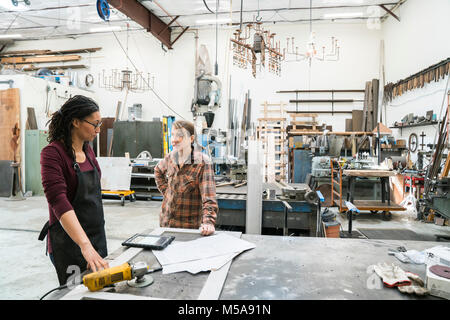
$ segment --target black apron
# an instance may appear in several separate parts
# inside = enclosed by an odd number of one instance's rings
[[[78,185],[72,205],[80,224],[94,248],[102,258],[107,257],[107,249],[104,225],[104,215],[103,211],[100,178],[96,167],[87,155],[86,156],[94,169],[86,172],[81,172],[79,165],[75,161],[73,165],[77,175]],[[72,275],[67,273],[68,266],[77,265],[80,269],[80,273],[84,272],[87,268],[87,263],[82,254],[80,248],[70,237],[65,231],[59,221],[55,222],[50,226],[48,220],[39,234],[39,240],[43,240],[47,234],[49,235],[52,248],[55,267],[60,285],[66,284],[68,277]]]

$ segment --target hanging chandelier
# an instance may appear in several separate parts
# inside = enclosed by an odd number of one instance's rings
[[[255,22],[247,24],[244,30],[242,28],[242,19],[243,1],[241,0],[241,9],[240,28],[233,33],[234,37],[230,39],[232,45],[231,49],[233,52],[233,65],[246,70],[251,64],[253,77],[256,77],[257,65],[262,71],[266,66],[266,56],[267,58],[268,71],[279,76],[281,75],[281,62],[284,58],[281,49],[280,43],[275,43],[275,33],[272,33],[262,27],[261,18],[259,18],[259,0],[258,1],[258,15],[254,18]]]
[[[125,90],[133,92],[144,92],[152,89],[154,85],[154,77],[151,77],[150,73],[148,73],[146,78],[144,78],[144,74],[138,71],[134,72],[128,69],[119,71],[118,69],[112,69],[107,74],[105,69],[99,76],[99,87],[111,91],[121,91]]]
[[[99,87],[111,91],[122,91],[124,90],[134,92],[144,92],[149,90],[153,90],[154,86],[154,76],[152,77],[148,72],[145,76],[144,73],[137,70],[133,71],[128,69],[128,50],[129,28],[129,24],[127,24],[127,35],[126,50],[127,66],[125,70],[113,69],[109,71],[103,70],[101,74],[99,74]]]
[[[330,52],[326,54],[325,46],[322,47],[322,50],[318,51],[316,48],[315,33],[312,29],[312,0],[310,0],[310,38],[307,44],[307,50],[303,53],[299,52],[298,48],[295,45],[294,37],[287,38],[287,43],[286,48],[283,49],[283,55],[286,62],[308,60],[310,66],[313,59],[321,61],[339,61],[339,50],[338,41],[335,37],[331,37],[331,48]],[[288,60],[288,57],[293,57],[295,58],[291,60]]]
[[[281,61],[284,59],[280,49],[280,44],[275,42],[275,33],[272,33],[268,30],[264,30],[261,22],[247,24],[243,32],[241,29],[237,29],[234,34],[234,38],[231,38],[233,55],[233,65],[245,69],[251,64],[252,70],[252,75],[256,78],[257,65],[261,68],[265,68],[267,59],[268,71],[279,76],[281,75]]]

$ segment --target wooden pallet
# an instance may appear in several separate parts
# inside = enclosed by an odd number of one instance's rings
[[[269,103],[266,101],[261,105],[264,109],[259,112],[263,113],[263,117],[258,118],[257,137],[261,141],[264,151],[264,163],[263,167],[264,173],[264,182],[275,182],[275,177],[278,176],[282,181],[286,181],[286,166],[287,162],[286,143],[286,103]]]

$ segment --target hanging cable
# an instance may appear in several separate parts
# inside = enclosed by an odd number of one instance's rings
[[[312,0],[310,0],[310,33],[312,33]]]
[[[218,18],[217,13],[218,15],[219,0],[216,0],[216,35],[216,40],[215,57],[215,74],[217,77],[218,73],[218,63],[217,59],[218,49]]]
[[[241,4],[240,15],[240,29],[242,32],[242,22],[243,6],[243,0],[241,0]]]
[[[146,83],[148,85],[150,89],[153,93],[162,103],[165,106],[174,113],[181,118],[185,120],[187,120],[186,119],[169,106],[156,92],[150,85],[145,78],[142,78],[145,84]],[[138,70],[134,63],[130,58],[124,48],[114,31],[112,31],[113,34],[123,52],[125,53],[126,57],[131,64],[135,69],[136,70]],[[109,22],[108,20],[108,24],[110,24]]]
[[[215,12],[212,11],[208,6],[205,0],[203,0],[203,2],[208,11],[214,14]],[[217,6],[216,8],[216,13],[217,11]]]

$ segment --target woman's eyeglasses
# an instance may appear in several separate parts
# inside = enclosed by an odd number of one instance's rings
[[[94,129],[96,129],[100,127],[101,127],[102,123],[102,121],[101,121],[96,124],[90,122],[90,121],[84,119],[82,120],[88,123],[94,127]]]

